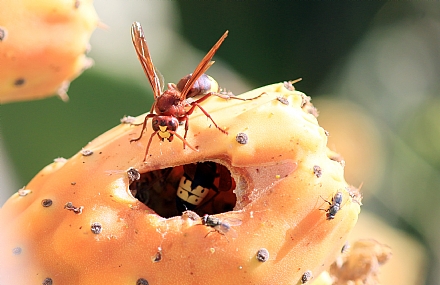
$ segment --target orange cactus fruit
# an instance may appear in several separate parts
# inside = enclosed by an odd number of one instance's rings
[[[350,285],[354,284],[359,285],[377,285],[381,284],[378,277],[381,268],[392,256],[391,248],[372,239],[362,239],[356,241],[351,245],[347,243],[345,245],[341,251],[341,254],[330,267],[330,271],[323,271],[320,275],[313,279],[313,285]],[[304,281],[308,276],[304,275]]]
[[[57,94],[64,100],[68,99],[66,92],[71,81],[93,64],[92,60],[85,55],[89,49],[89,39],[92,33],[97,26],[99,21],[91,0],[1,0],[0,5],[0,60],[1,64],[0,73],[0,103],[5,103],[26,100],[39,99]]]
[[[199,108],[190,115],[187,143],[197,149],[184,148],[181,140],[162,141],[153,135],[148,156],[143,160],[152,131],[149,124],[143,138],[138,141],[129,142],[140,135],[143,126],[134,125],[143,121],[145,114],[136,118],[124,117],[121,124],[95,139],[69,160],[59,159],[45,168],[25,187],[12,196],[0,210],[0,284],[166,284],[311,284],[314,276],[329,268],[340,252],[360,212],[360,193],[344,181],[344,167],[327,148],[327,133],[318,123],[309,98],[288,83],[277,83],[242,94],[241,98],[258,98],[250,101],[230,100],[212,96],[202,103],[203,107],[228,134],[219,131]],[[183,126],[175,131],[183,137]]]
[[[357,284],[364,285],[371,285],[380,284],[378,276],[380,272],[380,267],[386,263],[392,256],[391,248],[372,239],[361,239],[363,240],[358,240],[349,248],[347,253],[343,252],[342,256],[337,259],[336,262],[331,265],[330,270],[330,275],[333,277],[334,285]]]

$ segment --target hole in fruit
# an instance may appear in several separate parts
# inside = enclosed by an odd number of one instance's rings
[[[202,216],[206,214],[212,215],[233,210],[237,200],[235,193],[236,183],[227,167],[219,163],[211,161],[205,161],[156,170],[144,173],[140,173],[140,179],[133,181],[130,185],[130,190],[132,195],[151,209],[161,216],[167,218],[175,216],[180,216],[185,210],[191,210]]]

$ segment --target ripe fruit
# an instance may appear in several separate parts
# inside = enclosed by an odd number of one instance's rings
[[[149,136],[130,144],[130,139],[138,135],[141,127],[123,123],[97,138],[68,160],[58,160],[45,168],[23,189],[9,199],[0,211],[0,283],[17,284],[40,284],[48,277],[56,284],[242,284],[295,284],[302,281],[304,275],[317,276],[333,262],[346,240],[348,233],[355,224],[360,210],[360,193],[344,181],[342,164],[329,158],[335,154],[328,151],[326,131],[318,125],[310,99],[290,85],[281,83],[266,86],[241,95],[248,99],[264,93],[260,98],[250,101],[229,100],[213,97],[203,102],[203,106],[229,135],[217,131],[198,109],[189,118],[190,127],[186,140],[199,151],[183,148],[181,143],[153,140],[145,164],[142,159]],[[224,171],[213,183],[218,188],[227,190],[206,196],[204,202],[193,211],[181,213],[176,208],[177,188],[185,166],[204,161],[213,161],[218,165],[217,169],[227,169],[231,176],[226,178]],[[328,202],[338,193],[338,210],[330,220],[327,216]],[[203,225],[200,216],[205,214],[212,218]],[[145,114],[135,119],[142,122]],[[226,188],[224,180],[232,181]],[[233,220],[241,222],[228,224]]]
[[[343,255],[342,260],[331,265],[330,273],[336,282],[334,284],[348,284],[349,282],[353,282],[353,284],[380,284],[378,278],[380,267],[390,259],[392,255],[390,247],[389,247],[371,239],[363,239],[355,242],[351,247],[349,252]]]
[[[98,24],[98,19],[91,0],[62,1],[58,0],[2,0],[0,4],[0,60],[1,64],[0,73],[0,103],[42,98],[58,94],[64,101],[68,98],[66,92],[70,82],[86,69],[92,65],[92,60],[84,55],[89,50],[88,43],[91,34]]]

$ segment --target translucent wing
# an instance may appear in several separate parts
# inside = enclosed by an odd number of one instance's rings
[[[226,235],[232,238],[236,238],[238,236],[236,231],[232,228],[226,224],[221,224],[219,225],[214,227],[214,229],[218,231],[221,234]]]
[[[225,218],[221,220],[223,222],[221,223],[228,224],[230,226],[238,226],[242,224],[242,220],[237,218],[227,217],[229,218]]]
[[[159,71],[155,68],[150,55],[141,24],[139,22],[135,22],[132,24],[131,31],[132,39],[137,55],[147,77],[153,90],[154,96],[156,99],[160,96],[163,90],[164,82],[163,76],[161,75]]]
[[[201,75],[206,72],[206,70],[215,62],[210,60],[212,59],[212,58],[228,34],[227,30],[223,35],[211,49],[205,56],[201,61],[192,74],[191,78],[189,79],[184,87],[181,92],[181,96],[180,99],[182,100],[186,99],[186,97],[188,93],[194,84]]]
[[[241,225],[242,221],[240,219],[232,218],[226,218],[222,220],[220,224],[214,227],[219,233],[226,235],[232,238],[236,238],[237,236],[237,232],[230,226],[237,226]]]

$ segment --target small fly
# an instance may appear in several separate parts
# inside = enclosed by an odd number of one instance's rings
[[[227,236],[231,236],[229,237],[234,238],[238,237],[236,231],[230,226],[238,226],[242,224],[242,220],[235,218],[226,218],[222,219],[211,216],[211,215],[206,214],[201,218],[202,222],[202,225],[208,226],[213,228],[214,230],[207,233],[205,237],[209,235],[211,233],[215,231],[223,235],[227,238]]]
[[[340,209],[341,208],[342,198],[342,194],[341,192],[337,192],[332,199],[332,201],[330,202],[324,199],[330,206],[328,209],[321,209],[319,210],[324,210],[326,213],[327,211],[327,220],[330,220],[335,218],[335,216]]]

